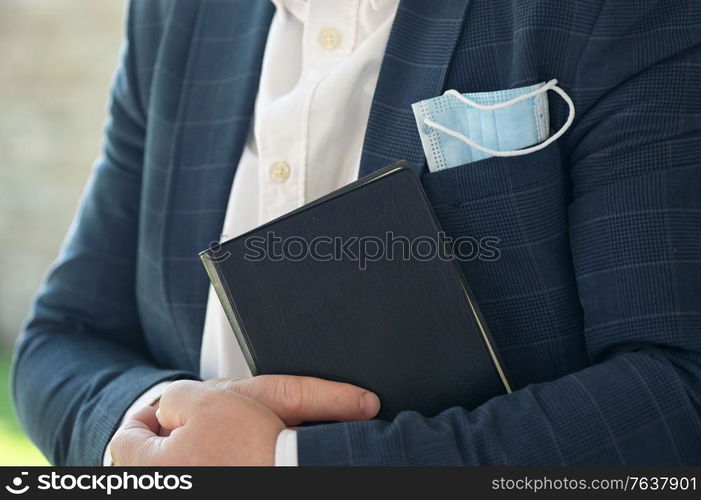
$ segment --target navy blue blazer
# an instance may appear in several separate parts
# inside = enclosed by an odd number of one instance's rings
[[[700,1],[562,0],[402,0],[392,29],[370,115],[360,168],[362,175],[402,158],[412,161],[448,235],[498,236],[502,255],[495,263],[475,260],[462,265],[517,390],[491,400],[471,412],[455,407],[432,419],[407,411],[391,422],[376,421],[319,425],[299,430],[299,464],[365,465],[544,464],[701,464],[701,6]],[[97,464],[126,407],[145,389],[162,380],[197,377],[208,281],[196,254],[219,237],[234,173],[249,128],[273,6],[263,0],[152,0],[131,3],[122,61],[114,80],[105,143],[60,256],[39,294],[16,351],[12,381],[17,412],[30,436],[54,464]],[[572,128],[550,148],[523,157],[490,159],[429,174],[410,105],[453,88],[465,93],[530,85],[555,77],[573,99],[578,113]],[[550,98],[553,130],[565,122],[567,107],[556,97]]]

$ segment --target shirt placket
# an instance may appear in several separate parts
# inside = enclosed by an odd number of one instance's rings
[[[317,89],[329,71],[353,50],[357,26],[359,0],[309,0],[303,35],[303,60],[300,81],[291,93],[271,104],[264,112],[256,132],[258,140],[260,161],[259,184],[260,203],[259,208],[259,222],[263,223],[303,205],[306,201],[305,185],[307,176],[313,174],[314,166],[309,164],[310,148],[315,146],[313,138],[309,136],[313,110],[322,110],[326,108],[314,101]]]

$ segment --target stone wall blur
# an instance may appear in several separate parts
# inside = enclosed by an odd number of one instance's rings
[[[94,159],[99,155],[109,84],[118,58],[122,28],[124,4],[121,0],[0,0],[0,351],[9,349],[27,313],[31,299],[58,250],[68,227]]]

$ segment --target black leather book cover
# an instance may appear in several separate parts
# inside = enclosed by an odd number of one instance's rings
[[[381,400],[380,418],[390,419],[402,410],[415,410],[429,417],[456,405],[471,409],[490,398],[510,390],[499,355],[456,261],[444,249],[439,256],[440,227],[416,174],[406,162],[398,162],[262,226],[201,253],[201,257],[253,374],[287,374],[312,376],[351,383],[375,391]]]

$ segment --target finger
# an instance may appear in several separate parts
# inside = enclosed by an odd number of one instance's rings
[[[157,434],[161,428],[157,416],[157,409],[152,406],[148,406],[140,409],[131,415],[124,423],[131,423],[140,427],[146,426],[150,431]]]
[[[117,431],[110,445],[110,451],[114,465],[148,465],[154,463],[163,438],[158,436],[160,425],[156,417],[156,410],[150,406],[141,409],[132,415]]]
[[[157,432],[159,436],[166,437],[170,435],[171,431],[171,430],[164,427],[160,425],[160,423],[158,420],[159,411],[158,413],[160,402],[160,396],[158,399],[154,401],[150,406],[156,409],[155,415],[159,428],[158,432]]]
[[[369,419],[376,415],[380,407],[380,400],[374,393],[353,385],[325,380],[317,378],[281,375],[265,375],[242,380],[232,381],[227,388],[252,399],[266,406],[280,417],[286,425],[296,425],[305,421],[344,421]]]
[[[200,410],[202,405],[203,393],[211,391],[210,387],[205,386],[202,382],[198,382],[194,380],[177,380],[166,388],[161,397],[158,407],[157,417],[161,426],[167,429],[176,429],[183,426],[192,416],[196,412]]]

